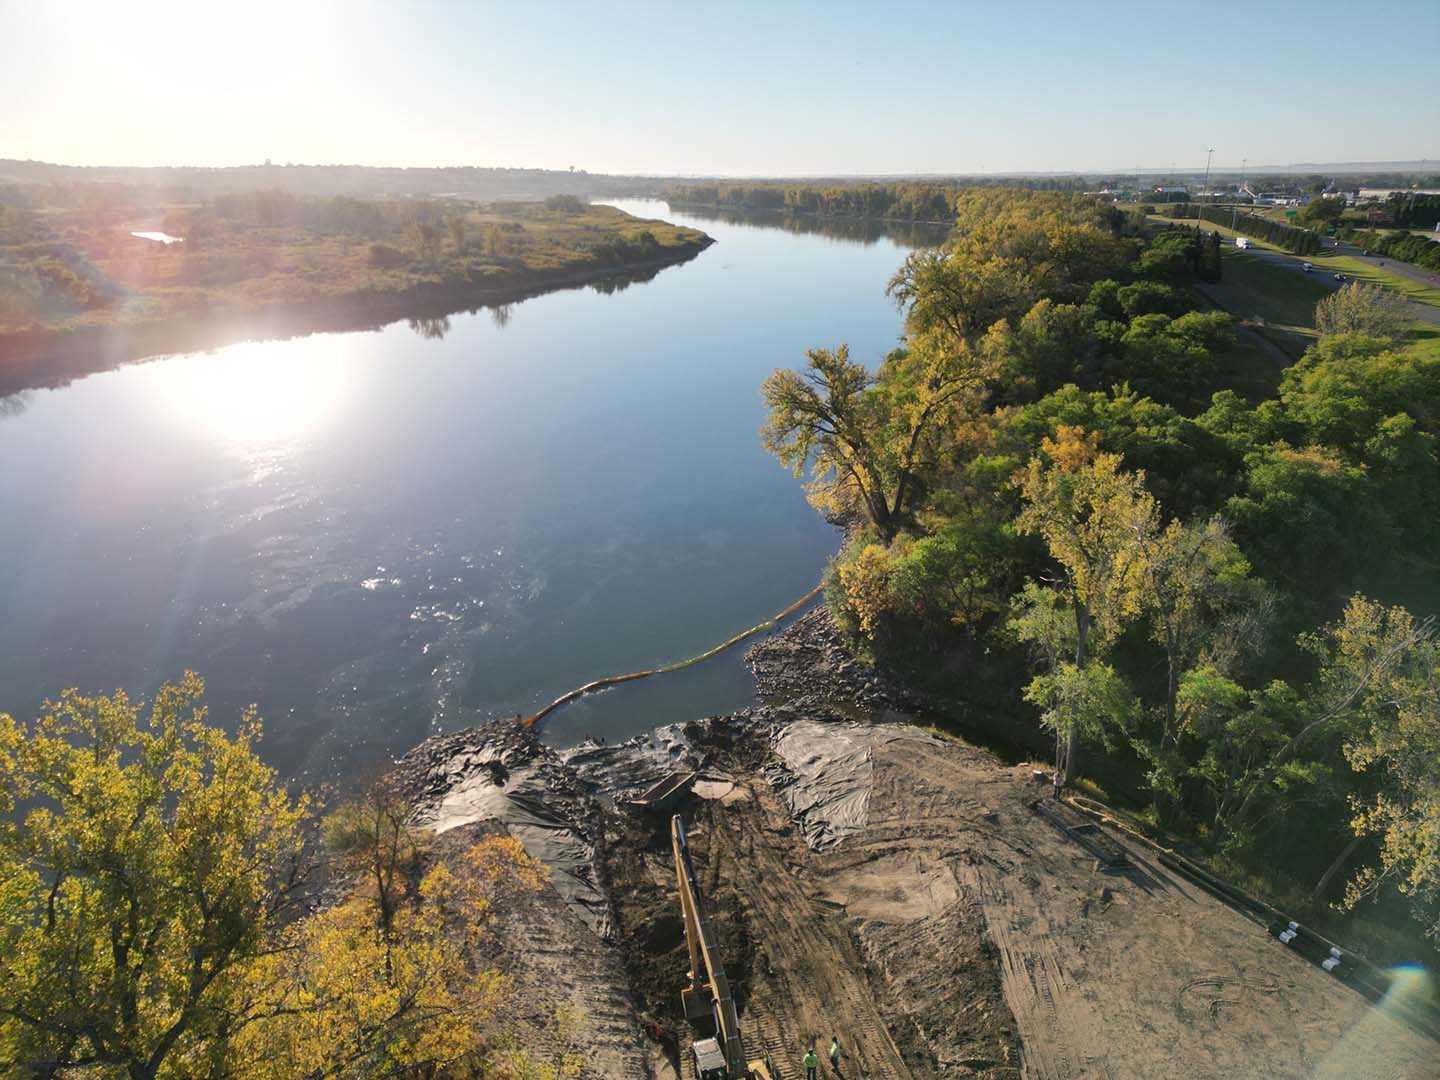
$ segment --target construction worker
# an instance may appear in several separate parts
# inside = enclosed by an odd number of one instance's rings
[[[812,1045],[803,1058],[803,1064],[805,1068],[805,1080],[818,1080],[818,1069],[820,1065],[820,1060]]]
[[[832,1040],[828,1054],[832,1069],[837,1075],[839,1074],[842,1052],[837,1035],[832,1035]]]

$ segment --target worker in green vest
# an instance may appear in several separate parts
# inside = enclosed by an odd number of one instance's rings
[[[842,1052],[838,1039],[838,1035],[832,1035],[832,1040],[828,1054],[833,1071],[839,1075]]]
[[[803,1058],[803,1064],[805,1068],[805,1080],[817,1080],[820,1060],[812,1045]]]

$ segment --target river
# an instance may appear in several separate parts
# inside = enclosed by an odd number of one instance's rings
[[[263,752],[286,776],[327,778],[376,766],[431,734],[493,716],[529,713],[567,689],[602,675],[656,666],[696,654],[784,608],[815,585],[838,537],[805,501],[800,484],[760,448],[760,380],[777,365],[800,366],[806,348],[848,342],[855,356],[874,362],[896,343],[901,318],[882,290],[906,248],[884,235],[861,241],[671,211],[663,203],[617,202],[629,212],[699,226],[719,242],[695,259],[623,289],[566,289],[503,308],[380,329],[240,344],[206,353],[159,358],[0,402],[0,710],[26,716],[66,686],[145,693],[189,667],[205,676],[215,720],[228,723],[250,701],[266,720]],[[593,734],[616,740],[664,722],[731,710],[749,702],[754,688],[737,650],[686,671],[603,693],[558,710],[547,722],[546,739],[563,745]]]

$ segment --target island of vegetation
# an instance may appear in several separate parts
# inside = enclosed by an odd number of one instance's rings
[[[15,187],[0,190],[0,378],[8,389],[51,381],[156,352],[205,347],[251,337],[377,324],[403,317],[433,317],[486,303],[498,305],[547,288],[647,274],[697,254],[712,242],[704,233],[558,194],[539,202],[466,203],[453,200],[362,200],[345,196],[306,199],[281,191],[222,193],[199,205],[157,203],[151,193],[101,188]]]

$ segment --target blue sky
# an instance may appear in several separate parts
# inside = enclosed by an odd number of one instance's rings
[[[0,155],[81,164],[241,164],[261,161],[406,165],[467,164],[582,168],[608,172],[753,175],[921,173],[1198,167],[1213,146],[1217,165],[1440,158],[1440,3],[1056,4],[1044,3],[586,4],[257,0],[232,6],[179,0],[106,2],[0,0]]]

